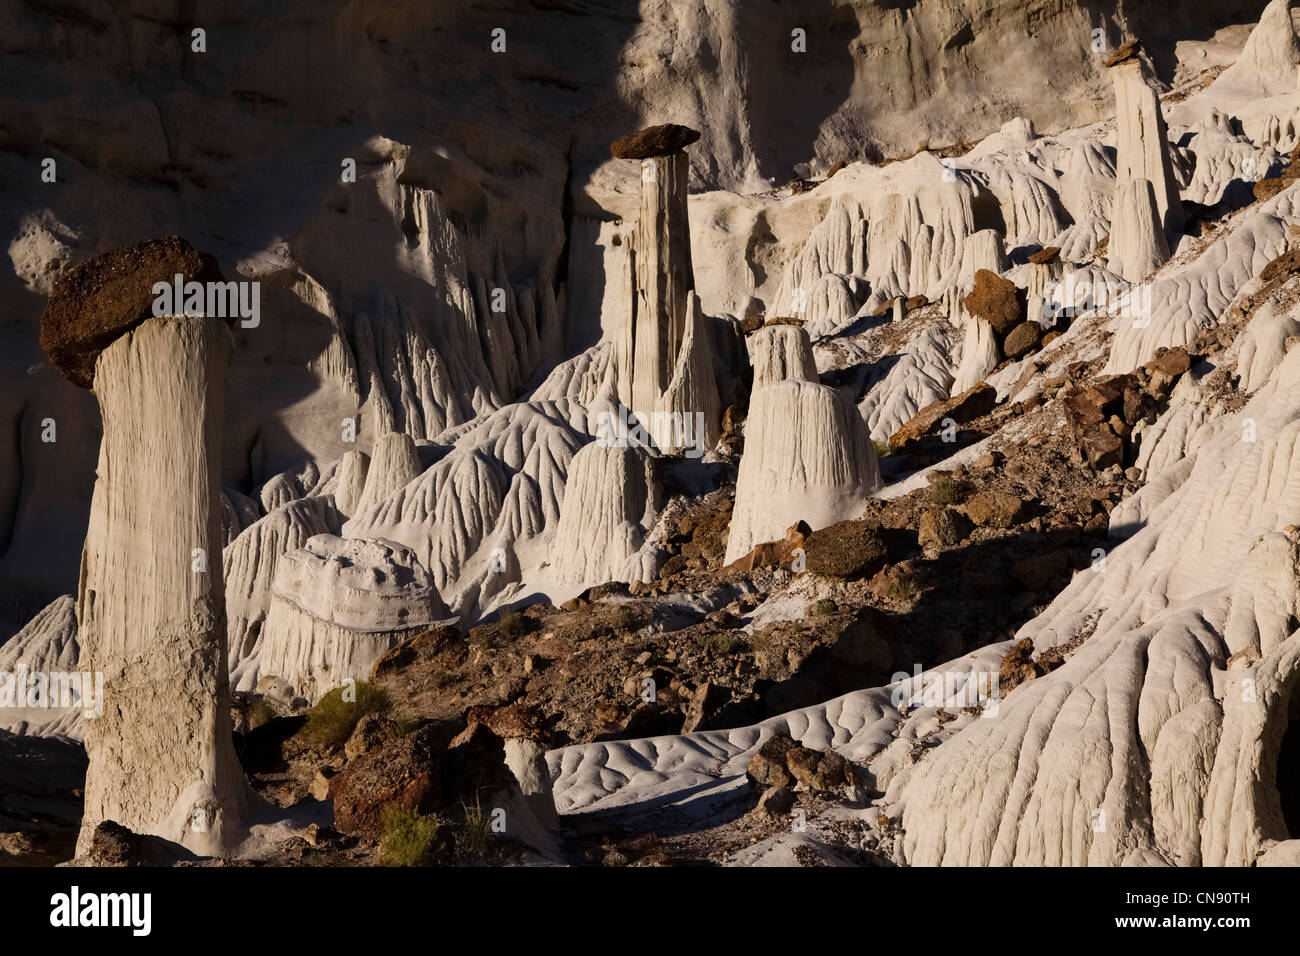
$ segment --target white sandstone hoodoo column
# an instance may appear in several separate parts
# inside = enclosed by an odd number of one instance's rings
[[[212,317],[151,316],[153,284],[180,273],[188,279],[220,279],[215,262],[176,237],[119,249],[74,268],[57,283],[42,321],[42,342],[55,365],[77,384],[93,384],[104,424],[77,604],[83,670],[104,673],[104,714],[84,723],[88,765],[79,854],[87,850],[97,824],[111,819],[137,832],[155,834],[207,855],[231,850],[242,840],[253,795],[237,760],[232,741],[222,569],[219,466],[222,399],[233,337],[223,321]]]
[[[861,515],[867,497],[880,486],[879,466],[863,419],[847,396],[837,389],[807,381],[787,380],[755,391],[746,423],[745,449],[738,469],[736,495],[725,559],[727,565],[750,552],[758,544],[781,539],[788,528],[802,519],[814,530]]]
[[[787,380],[818,381],[818,375],[808,333],[801,325],[779,324],[764,327],[755,332],[748,340],[748,349],[753,372],[752,390],[756,391],[768,385]]]
[[[640,450],[596,441],[581,448],[571,462],[558,524],[551,550],[551,576],[561,584],[582,587],[613,581],[635,579],[626,561],[641,548],[657,497],[648,472],[646,454]]]
[[[1133,39],[1121,46],[1106,62],[1111,71],[1116,96],[1117,154],[1117,183],[1132,179],[1145,179],[1151,183],[1162,227],[1167,230],[1181,230],[1185,219],[1173,171],[1169,149],[1167,129],[1156,91],[1149,85],[1140,56],[1140,41]]]
[[[1127,179],[1117,183],[1112,219],[1112,229],[1107,251],[1107,267],[1131,283],[1140,282],[1149,273],[1169,259],[1170,253],[1164,229],[1161,225],[1157,198],[1154,193],[1152,183],[1145,179]]]
[[[642,130],[615,141],[610,148],[614,158],[641,160],[641,187],[639,216],[629,255],[633,298],[630,326],[625,326],[619,349],[622,367],[630,356],[630,384],[620,383],[619,394],[630,398],[632,414],[649,430],[661,450],[671,453],[683,451],[681,416],[691,416],[687,429],[696,447],[711,448],[720,434],[720,410],[707,333],[694,291],[687,203],[689,164],[684,148],[699,139],[699,132],[673,123]]]

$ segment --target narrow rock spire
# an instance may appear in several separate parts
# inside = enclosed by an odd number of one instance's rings
[[[1161,224],[1167,230],[1182,229],[1184,216],[1170,157],[1167,128],[1156,92],[1149,83],[1140,54],[1140,42],[1131,39],[1106,62],[1111,72],[1116,96],[1117,156],[1117,183],[1130,179],[1145,179],[1151,183]]]
[[[202,853],[229,851],[241,841],[253,796],[236,758],[232,740],[222,570],[219,469],[221,412],[232,337],[222,319],[199,316],[151,316],[153,283],[218,276],[215,262],[174,238],[121,248],[75,267],[56,284],[42,321],[41,337],[55,366],[77,384],[92,384],[101,409],[103,432],[77,604],[83,670],[104,673],[104,714],[86,722],[87,769],[84,814],[77,852],[85,853],[97,825],[111,819],[137,832],[155,834]]]

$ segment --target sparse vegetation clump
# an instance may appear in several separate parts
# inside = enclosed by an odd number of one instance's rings
[[[928,491],[930,500],[934,505],[942,506],[954,504],[959,499],[959,488],[957,482],[945,473],[936,477],[931,484]]]
[[[729,655],[739,647],[742,643],[741,639],[732,634],[724,632],[714,632],[702,635],[696,640],[703,650],[713,656],[722,656]]]
[[[385,691],[367,682],[357,682],[351,686],[332,689],[313,707],[301,732],[307,740],[318,747],[334,749],[343,745],[349,738],[359,722],[368,713],[386,713],[392,704]]]
[[[383,830],[379,846],[380,861],[386,866],[405,867],[429,865],[433,859],[439,827],[437,816],[420,814],[413,810],[390,806],[384,810],[382,821]]]

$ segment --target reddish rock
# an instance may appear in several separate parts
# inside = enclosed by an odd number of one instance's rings
[[[963,305],[970,314],[987,322],[1000,337],[1004,336],[1025,319],[1027,309],[1026,294],[1012,282],[988,270],[980,269],[975,273],[973,290],[963,299]]]
[[[1137,58],[1141,51],[1141,42],[1136,38],[1132,38],[1121,45],[1105,62],[1105,66],[1109,68]]]
[[[1017,642],[1006,654],[1000,664],[999,683],[999,693],[1005,693],[1027,680],[1031,680],[1043,673],[1033,660],[1033,643],[1031,639],[1026,638]]]
[[[765,788],[779,788],[788,786],[794,781],[787,768],[786,753],[798,746],[792,738],[783,734],[775,734],[764,741],[748,765],[747,776],[759,786]]]
[[[931,404],[922,409],[890,437],[890,446],[895,449],[901,449],[910,441],[923,437],[940,428],[944,419],[949,418],[960,424],[969,422],[988,414],[996,406],[997,396],[996,389],[982,382],[957,396]]]
[[[378,836],[382,828],[381,817],[383,809],[390,805],[423,813],[433,811],[441,796],[439,781],[439,758],[433,729],[425,727],[411,732],[392,741],[382,748],[360,756],[329,782],[329,795],[334,803],[335,825],[340,831],[355,835]]]
[[[824,792],[838,791],[851,781],[848,761],[833,750],[821,752],[797,745],[786,752],[787,769],[798,784],[809,790]]]
[[[1061,249],[1060,247],[1051,246],[1044,248],[1028,257],[1029,262],[1035,264],[1047,264],[1058,260]]]
[[[793,550],[804,548],[807,537],[812,533],[806,522],[800,521],[788,529],[784,538],[780,541],[760,543],[752,551],[726,566],[725,570],[751,571],[763,567],[776,567],[788,565],[793,559]]]

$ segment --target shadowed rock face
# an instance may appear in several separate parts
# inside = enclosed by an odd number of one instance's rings
[[[172,282],[178,272],[188,281],[224,281],[215,258],[195,249],[181,237],[173,236],[118,248],[74,267],[56,281],[40,324],[40,343],[56,368],[73,383],[86,389],[92,386],[95,363],[101,352],[111,343],[152,316],[153,287],[158,281]]]
[[[611,145],[611,154],[616,159],[645,159],[660,156],[666,156],[678,151],[699,140],[701,135],[699,131],[677,124],[665,124],[647,128],[615,140]]]

